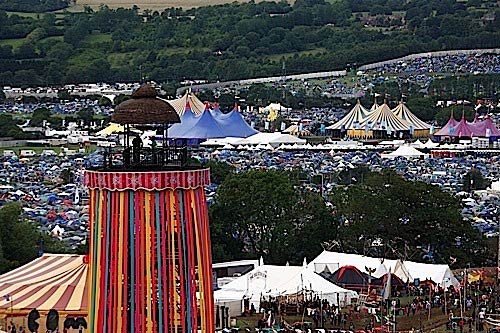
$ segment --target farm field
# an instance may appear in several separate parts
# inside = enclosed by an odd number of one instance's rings
[[[235,2],[235,0],[77,0],[76,5],[74,9],[81,8],[85,6],[89,6],[93,8],[98,8],[102,3],[112,8],[125,7],[125,8],[137,5],[141,9],[159,10],[172,7],[177,7],[188,8],[204,6],[225,4]],[[248,2],[251,0],[238,0],[238,2]],[[257,0],[256,2],[264,1],[262,0]]]

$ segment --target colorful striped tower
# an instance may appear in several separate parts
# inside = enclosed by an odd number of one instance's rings
[[[89,328],[91,333],[169,333],[214,332],[214,315],[212,290],[211,253],[208,214],[204,190],[210,179],[209,170],[185,166],[185,156],[172,147],[165,146],[154,150],[135,147],[131,154],[139,160],[130,162],[124,157],[125,163],[117,166],[115,156],[107,156],[104,161],[112,161],[101,168],[86,171],[84,182],[90,192],[89,222],[91,227],[90,241],[89,280],[90,299],[89,306]],[[174,162],[183,162],[174,167]]]

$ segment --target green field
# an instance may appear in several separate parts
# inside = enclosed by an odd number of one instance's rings
[[[111,34],[101,33],[97,34],[92,34],[88,36],[85,40],[85,43],[92,44],[94,44],[106,42],[110,42],[112,41]]]
[[[26,43],[30,43],[29,39],[25,38],[21,38],[17,39],[0,39],[0,46],[4,46],[6,45],[10,46],[14,49],[15,49]],[[59,41],[63,41],[63,36],[50,36],[52,37],[47,37],[37,41],[42,43],[44,42],[48,42],[53,43]]]
[[[27,17],[37,19],[43,15],[43,13],[38,13],[20,12],[9,11],[6,13],[10,16],[13,15],[17,15],[23,17]]]
[[[25,38],[20,38],[18,39],[0,39],[0,46],[10,46],[13,48],[17,48],[26,42],[28,40]]]
[[[284,53],[271,55],[266,57],[268,59],[274,61],[279,61],[284,58],[285,59],[290,58],[296,55],[301,56],[311,56],[319,54],[326,52],[328,52],[329,51],[325,48],[320,47],[315,49],[296,52]]]

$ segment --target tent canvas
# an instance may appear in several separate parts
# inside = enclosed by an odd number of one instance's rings
[[[242,145],[248,145],[269,144],[274,147],[277,147],[282,144],[290,144],[305,145],[307,141],[288,134],[284,134],[279,132],[275,132],[273,133],[258,133],[247,138],[236,142],[233,144]]]
[[[171,128],[169,132],[169,137],[177,139],[198,139],[221,138],[229,136],[226,133],[222,125],[217,122],[213,117],[209,110],[206,110],[192,123],[189,122],[184,124],[181,122],[179,127]]]
[[[414,129],[419,129],[428,130],[432,127],[430,125],[421,120],[410,111],[406,105],[402,102],[400,102],[396,108],[392,110],[396,116],[408,122],[412,125]]]
[[[371,112],[365,108],[361,104],[359,99],[356,104],[351,111],[347,113],[344,117],[334,124],[325,128],[328,130],[346,130],[360,128],[359,125]]]
[[[97,136],[108,136],[117,133],[123,133],[124,131],[124,126],[116,123],[109,123],[109,125],[107,127],[96,133]]]
[[[45,254],[27,264],[0,276],[0,295],[11,295],[10,302],[3,297],[0,300],[0,313],[24,314],[35,308],[41,312],[46,312],[53,308],[61,314],[74,314],[87,315],[88,305],[87,274],[88,264],[84,263],[84,256],[76,255]]]
[[[362,289],[368,286],[369,278],[368,274],[362,272],[357,268],[353,266],[343,266],[333,273],[328,273],[324,272],[320,274],[324,278],[333,283],[348,289]]]
[[[392,112],[387,104],[383,104],[362,121],[359,128],[364,128],[366,125],[373,130],[389,130],[397,132],[400,131],[409,131],[411,126],[409,122],[398,117]]]
[[[417,158],[426,157],[430,156],[419,151],[413,147],[406,145],[404,145],[399,147],[398,148],[397,150],[387,154],[381,154],[382,159],[383,158],[395,158],[399,157],[412,158]]]
[[[186,92],[182,97],[175,99],[166,101],[175,109],[177,113],[181,116],[186,112],[187,106],[188,104],[192,112],[198,115],[202,113],[205,109],[205,104],[197,98],[194,94],[190,92]]]
[[[413,281],[414,278],[418,278],[423,281],[428,278],[432,279],[435,283],[440,283],[444,282],[446,286],[452,285],[456,286],[459,284],[457,279],[453,275],[448,265],[420,263],[391,259],[377,258],[355,254],[341,253],[337,252],[323,251],[320,255],[313,260],[309,265],[317,272],[323,271],[327,265],[337,265],[340,267],[348,265],[352,265],[364,272],[366,267],[376,270],[382,262],[388,269],[404,281]]]
[[[261,265],[244,275],[221,287],[221,289],[214,291],[214,299],[216,303],[235,301],[247,298],[258,308],[262,296],[285,296],[305,292],[314,292],[325,297],[331,298],[332,302],[337,303],[337,295],[340,300],[345,300],[350,303],[351,299],[357,297],[357,293],[341,288],[326,280],[306,267],[302,266],[285,266]]]
[[[224,133],[226,137],[237,137],[246,138],[259,132],[253,128],[246,122],[236,106],[233,110],[226,114],[219,111],[217,114],[217,112],[213,113],[215,115],[215,119],[224,129]]]

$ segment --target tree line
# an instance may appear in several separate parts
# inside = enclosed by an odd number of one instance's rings
[[[34,12],[41,13],[49,11],[54,11],[66,8],[69,6],[70,2],[69,0],[0,0],[0,9],[4,10],[22,12]]]
[[[229,80],[265,76],[307,72],[343,69],[349,64],[362,64],[389,59],[412,53],[447,49],[497,47],[500,35],[498,9],[493,20],[483,20],[483,13],[496,11],[486,7],[479,10],[471,4],[449,0],[445,2],[412,0],[400,5],[395,1],[378,1],[385,11],[405,10],[406,14],[404,25],[385,29],[374,29],[364,26],[359,11],[365,8],[355,0],[329,2],[322,0],[299,0],[292,5],[286,2],[245,3],[203,7],[186,10],[171,8],[161,12],[147,10],[140,12],[138,8],[124,9],[113,9],[103,6],[95,11],[89,8],[80,13],[66,13],[62,19],[48,14],[30,18],[8,15],[8,23],[1,30],[5,38],[27,38],[15,48],[6,44],[0,47],[0,85],[33,85],[94,82],[138,81],[143,76],[159,82],[179,82],[185,79]]]

